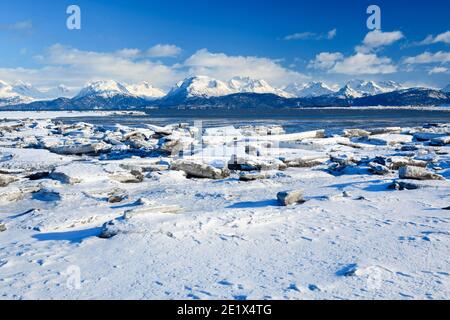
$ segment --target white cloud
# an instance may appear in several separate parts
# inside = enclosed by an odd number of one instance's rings
[[[385,57],[379,57],[375,54],[366,54],[359,52],[354,55],[349,57],[348,57],[341,61],[338,61],[330,71],[332,73],[337,73],[351,75],[358,75],[381,74],[386,74],[395,73],[397,70],[396,66],[392,64],[392,59]]]
[[[443,42],[447,44],[450,44],[450,30],[438,35],[437,35],[433,41],[435,43],[439,42]]]
[[[330,69],[334,67],[337,61],[342,60],[343,60],[344,57],[342,53],[338,52],[331,53],[329,52],[323,52],[321,53],[316,55],[315,59],[310,61],[307,68],[311,68],[321,70],[325,70]]]
[[[285,36],[284,39],[285,40],[289,41],[294,40],[311,40],[309,39],[316,40],[321,40],[326,39],[331,40],[335,38],[337,34],[337,29],[333,29],[324,34],[325,33],[306,32],[296,33]]]
[[[155,62],[147,60],[134,60],[133,57],[137,52],[133,49],[126,49],[111,53],[105,52],[84,51],[74,48],[57,44],[50,47],[41,55],[36,57],[37,61],[43,65],[43,67],[34,69],[14,68],[0,68],[0,79],[13,82],[17,80],[21,80],[29,82],[39,87],[50,87],[63,83],[72,87],[80,87],[89,81],[113,79],[119,81],[129,83],[139,82],[145,80],[151,81],[154,85],[164,88],[168,88],[182,76],[178,70],[172,66],[165,65],[159,62]]]
[[[182,49],[174,45],[164,44],[158,44],[147,50],[146,55],[149,57],[174,57],[178,56],[181,53]]]
[[[450,52],[449,52],[440,51],[435,53],[425,52],[419,55],[405,58],[403,63],[410,64],[419,64],[440,63],[445,63],[450,62]]]
[[[444,67],[436,67],[432,68],[429,72],[429,75],[436,74],[446,73],[450,70],[448,68]]]
[[[440,34],[435,37],[433,35],[429,35],[423,40],[417,43],[414,43],[414,45],[428,45],[441,42],[448,44],[450,44],[450,30]]]
[[[404,37],[403,33],[399,31],[387,32],[383,32],[379,30],[375,30],[368,33],[365,37],[362,45],[356,47],[356,51],[364,53],[368,53],[378,48],[390,45],[399,40],[403,39]]]
[[[284,37],[284,40],[304,40],[311,39],[317,36],[315,35],[317,34],[310,32],[303,32],[301,33],[296,33],[288,35]]]
[[[31,83],[40,88],[47,88],[54,87],[62,83],[70,87],[79,88],[90,81],[111,79],[127,83],[134,83],[146,80],[156,86],[167,90],[180,80],[193,75],[206,75],[226,81],[235,76],[246,76],[264,79],[278,86],[286,85],[294,81],[304,81],[307,77],[281,65],[279,61],[267,58],[247,56],[231,56],[221,53],[210,53],[207,49],[199,50],[185,61],[180,63],[171,65],[145,57],[145,53],[137,49],[124,49],[113,52],[106,52],[84,51],[72,47],[56,44],[47,49],[43,54],[35,57],[42,67],[38,68],[0,68],[0,79],[10,82],[21,80]]]
[[[334,30],[330,30],[327,34],[327,38],[330,40],[335,38],[337,34],[337,29],[332,29]]]
[[[303,81],[308,78],[302,74],[284,67],[276,60],[265,58],[250,56],[231,56],[221,53],[212,53],[205,49],[201,49],[185,61],[184,66],[189,68],[189,75],[204,75],[213,77],[222,80],[228,80],[235,76],[247,76],[252,78],[263,79],[276,86],[282,86],[297,81]]]

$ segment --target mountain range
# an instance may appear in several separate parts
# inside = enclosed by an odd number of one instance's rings
[[[406,88],[400,84],[392,81],[351,80],[341,88],[330,86],[322,82],[313,82],[302,84],[293,83],[283,88],[275,88],[263,80],[252,79],[248,77],[235,77],[228,81],[223,81],[204,76],[197,76],[188,78],[177,83],[167,94],[162,90],[154,87],[147,82],[129,85],[112,80],[90,82],[75,95],[70,98],[70,90],[62,84],[56,88],[42,91],[35,88],[30,84],[18,81],[12,85],[0,80],[0,105],[2,109],[17,110],[86,110],[101,109],[108,110],[115,109],[119,110],[150,107],[199,108],[267,108],[314,106],[397,106],[420,105],[445,105],[450,104],[450,85],[441,90],[426,88]]]

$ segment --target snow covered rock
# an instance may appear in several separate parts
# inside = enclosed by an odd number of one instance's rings
[[[84,182],[90,182],[107,179],[106,173],[101,166],[89,163],[79,163],[75,162],[67,165],[58,167],[50,174],[50,178],[57,180],[65,184],[76,184]]]
[[[414,139],[417,141],[423,142],[424,141],[429,141],[433,139],[440,138],[446,135],[440,133],[424,132],[418,132],[413,134]]]
[[[26,196],[30,194],[39,190],[40,188],[36,186],[26,186],[24,187],[12,187],[14,188],[9,187],[5,188],[0,194],[0,203],[5,202],[15,202],[22,199]]]
[[[283,159],[283,161],[286,165],[288,167],[305,168],[309,168],[324,164],[326,162],[329,160],[329,156],[306,156],[302,157],[294,158]]]
[[[235,171],[250,171],[273,170],[284,170],[288,167],[281,160],[275,159],[260,159],[257,157],[247,156],[249,157],[240,157],[236,155],[233,155],[228,163],[228,169]]]
[[[137,170],[132,170],[130,171],[122,171],[116,172],[110,175],[109,177],[113,180],[118,182],[127,184],[130,183],[139,183],[143,182],[144,178],[144,176],[141,171]]]
[[[450,136],[441,136],[443,137],[439,137],[431,139],[430,145],[435,146],[442,146],[449,145],[450,143]]]
[[[266,179],[270,176],[266,174],[258,172],[242,172],[239,176],[239,180],[242,181],[246,181],[244,182],[259,180]]]
[[[81,144],[66,145],[58,146],[54,146],[48,149],[54,153],[64,155],[75,155],[92,154],[96,154],[109,151],[111,148],[111,146],[102,142],[97,142],[99,143]]]
[[[0,232],[2,232],[6,231],[6,225],[1,223],[0,224]]]
[[[445,180],[445,178],[438,174],[429,171],[424,168],[411,166],[404,166],[399,169],[399,175],[400,179],[404,179],[425,180]]]
[[[344,129],[343,132],[343,136],[348,138],[361,137],[368,137],[370,134],[370,132],[365,130],[359,129]]]
[[[398,134],[402,132],[402,128],[400,127],[384,127],[380,128],[373,128],[366,130],[369,131],[371,135],[388,134]]]
[[[0,187],[5,187],[9,185],[11,183],[17,181],[17,178],[10,175],[1,174],[0,172]]]
[[[384,133],[386,134],[379,134],[370,136],[368,139],[369,142],[378,145],[382,145],[393,146],[397,144],[401,144],[410,143],[412,142],[413,138],[412,136],[408,135],[389,133]]]
[[[142,216],[151,214],[162,213],[168,213],[175,214],[179,213],[183,210],[180,206],[176,205],[155,205],[151,206],[147,206],[140,208],[129,210],[125,212],[124,217],[126,219],[130,219],[137,216]]]
[[[368,170],[374,174],[381,175],[385,175],[390,173],[389,169],[386,167],[380,164],[373,162],[372,162],[368,164],[370,169]]]
[[[393,156],[386,159],[386,165],[389,169],[393,170],[397,170],[402,167],[407,166],[420,167],[425,168],[427,165],[427,161],[420,160],[414,159],[407,157],[397,156]]]
[[[279,192],[277,195],[277,199],[280,205],[284,206],[288,206],[296,204],[300,204],[305,202],[303,198],[303,190],[290,190],[292,191],[287,191]]]
[[[219,169],[209,165],[181,159],[176,161],[172,162],[171,166],[171,170],[184,171],[188,176],[196,178],[219,179],[223,179],[228,177],[231,173],[226,169]]]

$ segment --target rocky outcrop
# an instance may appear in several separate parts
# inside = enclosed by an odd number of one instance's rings
[[[445,178],[438,174],[431,172],[424,168],[411,166],[404,166],[399,169],[399,175],[400,179],[426,180],[445,180]]]
[[[228,169],[219,169],[207,164],[199,163],[191,161],[183,160],[177,160],[171,163],[171,169],[173,170],[184,171],[188,177],[200,178],[215,179],[223,179],[229,177],[230,173]]]
[[[303,198],[303,190],[289,190],[291,191],[287,191],[279,192],[277,195],[277,199],[279,204],[283,206],[289,206],[291,205],[304,203],[305,201]]]

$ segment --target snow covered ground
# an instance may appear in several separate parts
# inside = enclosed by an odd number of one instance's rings
[[[209,128],[205,130],[182,124],[161,127],[149,125],[138,129],[121,125],[105,126],[82,123],[64,125],[48,119],[0,121],[0,299],[368,299],[450,299],[450,138],[450,124],[435,124],[414,128],[382,128],[363,130],[316,131],[285,134],[280,127]],[[303,189],[303,197],[297,204],[282,206],[277,200],[278,192]]]

